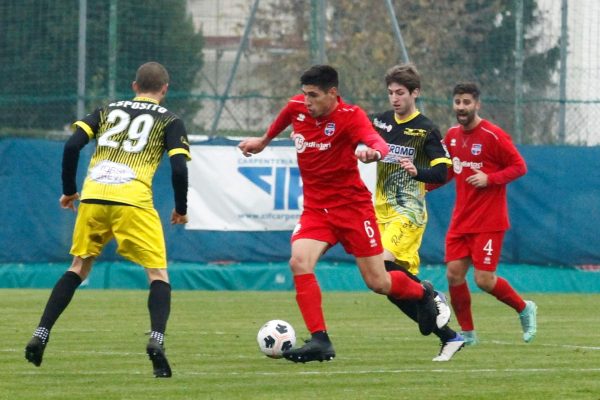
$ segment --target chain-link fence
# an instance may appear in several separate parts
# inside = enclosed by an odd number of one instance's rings
[[[388,108],[383,76],[388,67],[409,58],[420,69],[423,78],[420,108],[444,130],[454,123],[449,95],[456,81],[468,79],[478,82],[482,89],[482,115],[504,127],[519,143],[599,145],[600,90],[600,2],[593,0],[566,0],[392,1],[315,0],[300,2],[277,0],[148,0],[140,3],[118,0],[5,0],[0,3],[0,132],[7,134],[41,134],[64,130],[71,122],[104,101],[131,96],[131,85],[137,65],[150,60],[162,62],[172,74],[166,105],[184,118],[191,134],[216,135],[253,135],[262,134],[287,98],[299,91],[298,77],[311,63],[328,62],[340,70],[342,97],[372,112]]]

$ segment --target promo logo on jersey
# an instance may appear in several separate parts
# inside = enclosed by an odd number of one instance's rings
[[[309,142],[306,141],[303,135],[296,133],[292,134],[292,140],[294,141],[294,145],[296,149],[297,153],[302,153],[308,148],[316,148],[321,151],[327,150],[331,147],[331,143]]]
[[[427,134],[427,130],[418,128],[405,128],[404,132],[402,132],[406,135],[411,136],[425,137]]]
[[[479,170],[482,168],[483,164],[482,162],[476,162],[462,161],[457,157],[453,157],[452,160],[453,169],[456,174],[461,174],[464,168],[472,169],[476,169]]]
[[[393,144],[388,144],[389,151],[387,155],[380,162],[390,163],[394,163],[399,164],[401,159],[407,159],[414,160],[416,153],[416,151],[414,147],[405,146]]]
[[[473,144],[471,148],[471,152],[473,155],[477,155],[481,154],[482,150],[482,144]]]
[[[454,138],[452,138],[450,142],[450,146],[453,147],[457,146],[456,145],[456,139]]]
[[[332,122],[328,122],[325,127],[324,132],[326,136],[332,136],[335,132],[335,123]]]
[[[297,118],[296,119],[301,122],[303,122],[304,121],[306,117],[305,114],[301,113],[297,116]]]
[[[375,118],[373,121],[373,125],[377,128],[385,131],[389,133],[392,129],[392,125],[388,124],[387,124],[383,121],[378,120],[380,119]]]

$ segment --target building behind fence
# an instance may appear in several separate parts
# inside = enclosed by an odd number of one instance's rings
[[[119,97],[130,97],[135,68],[144,61],[155,60],[165,64],[173,76],[166,106],[184,117],[193,135],[261,135],[285,101],[298,90],[298,75],[313,63],[329,62],[340,70],[342,96],[372,112],[389,107],[382,77],[389,66],[408,59],[416,64],[424,77],[420,108],[445,130],[454,123],[449,96],[454,82],[464,79],[479,81],[483,90],[482,115],[505,127],[520,144],[599,145],[600,99],[600,2],[593,0],[537,0],[528,2],[505,0],[439,2],[435,0],[417,2],[384,0],[358,2],[347,0],[316,0],[297,2],[278,0],[148,0],[140,4],[116,0],[62,0],[58,1],[6,0],[0,4],[0,133],[4,135],[63,135],[70,123],[102,102]]]

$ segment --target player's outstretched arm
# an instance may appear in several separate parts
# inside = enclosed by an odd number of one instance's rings
[[[238,146],[238,147],[242,152],[244,156],[249,157],[253,154],[259,153],[270,143],[271,139],[266,134],[261,137],[256,137],[248,138],[242,141]]]
[[[362,149],[357,149],[355,153],[357,158],[362,162],[365,163],[369,163],[373,162],[378,161],[381,159],[381,153],[377,150],[369,148],[360,148]]]

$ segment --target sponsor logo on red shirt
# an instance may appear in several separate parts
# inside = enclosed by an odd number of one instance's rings
[[[454,157],[452,160],[453,165],[453,169],[456,174],[460,174],[464,168],[474,169],[478,169],[478,170],[482,168],[483,164],[482,162],[477,162],[461,161],[458,157]]]
[[[294,133],[292,136],[297,153],[302,153],[308,148],[316,148],[321,151],[327,150],[331,148],[331,143],[323,143],[312,141],[314,142],[307,142],[302,134]]]

